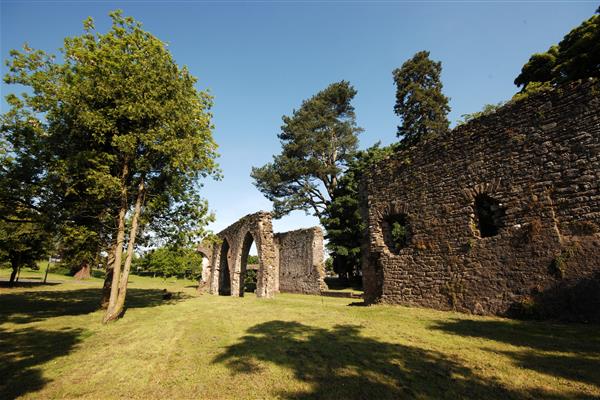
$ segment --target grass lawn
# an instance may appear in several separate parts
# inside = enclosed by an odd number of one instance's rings
[[[164,399],[308,399],[317,398],[340,399],[512,399],[555,399],[600,398],[600,326],[523,322],[393,306],[350,307],[351,299],[282,294],[273,300],[261,300],[251,296],[236,298],[196,294],[192,282],[132,277],[128,297],[128,309],[123,319],[107,326],[100,324],[102,313],[97,308],[102,280],[78,282],[61,275],[50,275],[49,280],[63,283],[0,289],[0,399],[22,398],[80,398],[99,399],[122,398]],[[182,293],[167,302],[161,299],[162,288]],[[22,277],[39,278],[43,273],[23,272]],[[7,278],[9,270],[0,270],[0,277]]]

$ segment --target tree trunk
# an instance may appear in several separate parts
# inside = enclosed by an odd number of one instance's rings
[[[129,240],[127,244],[127,256],[123,270],[121,273],[120,257],[117,261],[117,253],[115,253],[115,264],[113,270],[113,275],[111,291],[111,295],[108,308],[104,319],[104,323],[116,320],[121,316],[124,310],[124,306],[127,287],[127,283],[133,255],[133,251],[139,223],[139,218],[141,211],[142,204],[144,200],[145,190],[143,177],[139,185],[132,221]],[[121,240],[122,241],[124,237],[124,231]],[[122,250],[119,256],[122,257]]]
[[[47,282],[47,278],[51,261],[51,255],[48,260],[47,266],[45,272],[43,283],[46,284]]]
[[[101,308],[106,310],[108,308],[111,290],[111,286],[113,275],[113,271],[115,251],[115,246],[117,245],[112,245],[108,251],[108,256],[106,268],[105,278],[103,286],[101,302]]]
[[[119,280],[121,273],[121,269],[123,246],[125,231],[125,220],[127,208],[127,192],[126,179],[128,172],[128,166],[126,162],[123,168],[122,176],[121,205],[119,212],[117,234],[115,246],[113,269],[109,302],[106,313],[103,320],[104,324],[117,318],[113,312],[115,308],[117,300],[119,287]]]
[[[115,314],[119,316],[123,314],[127,289],[128,279],[132,263],[134,251],[134,247],[138,229],[141,210],[144,201],[145,189],[143,177],[139,185],[134,211],[131,224],[130,236],[128,242],[126,259],[120,280],[118,297],[115,310]]]
[[[21,267],[22,269],[22,265],[19,265],[17,271],[17,273],[15,281],[18,282],[19,282]]]
[[[12,270],[9,281],[9,287],[11,287],[14,285],[16,276],[19,268],[19,264],[16,260],[12,260],[11,264]]]
[[[76,274],[74,276],[75,279],[79,280],[83,280],[90,279],[91,277],[91,269],[90,265],[87,261],[83,261],[81,264],[80,268]]]

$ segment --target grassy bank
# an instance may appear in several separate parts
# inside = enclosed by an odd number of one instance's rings
[[[350,299],[282,294],[273,300],[260,300],[252,296],[238,298],[198,295],[190,281],[154,279],[132,276],[125,318],[106,327],[100,324],[102,314],[97,308],[102,280],[94,279],[81,283],[57,274],[48,279],[63,283],[0,289],[0,377],[0,398],[133,398],[156,399],[188,398],[219,399],[276,398],[293,399],[326,398],[334,399],[463,398],[507,399],[514,398],[540,398],[563,399],[600,397],[600,327],[516,321],[468,316],[422,309],[386,306],[360,307],[349,306]],[[163,288],[180,293],[168,301],[162,301]],[[1,270],[0,277],[6,277],[8,270]]]

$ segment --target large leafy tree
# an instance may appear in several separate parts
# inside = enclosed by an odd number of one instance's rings
[[[48,231],[41,225],[34,222],[25,222],[17,223],[5,220],[0,218],[0,262],[6,262],[10,263],[12,270],[9,281],[9,285],[13,285],[19,269],[24,266],[35,266],[36,261],[46,256],[48,251],[48,247],[51,242]]]
[[[62,64],[40,51],[13,51],[7,81],[31,87],[31,95],[9,98],[15,113],[26,113],[39,125],[46,144],[47,175],[61,197],[56,204],[68,204],[66,199],[76,202],[78,212],[84,209],[82,202],[105,205],[108,217],[93,208],[97,221],[112,223],[111,241],[112,263],[110,293],[105,322],[118,318],[124,310],[127,282],[138,234],[143,225],[157,224],[163,227],[181,220],[184,213],[193,216],[196,227],[202,225],[207,215],[206,205],[197,194],[199,178],[219,175],[215,163],[216,147],[211,134],[211,97],[205,92],[199,92],[194,87],[196,80],[185,68],[178,68],[162,41],[142,29],[141,24],[117,11],[111,13],[112,29],[104,34],[96,32],[92,19],[85,20],[83,35],[65,39]]]
[[[341,278],[351,278],[359,275],[361,264],[361,244],[366,226],[361,217],[359,191],[360,182],[365,173],[377,162],[392,154],[397,145],[385,147],[381,147],[377,144],[367,149],[356,153],[356,158],[349,163],[347,171],[340,179],[338,187],[333,191],[333,199],[320,220],[326,229],[327,247],[330,251],[333,259],[333,269]]]
[[[55,228],[48,217],[49,203],[43,201],[44,195],[50,192],[45,188],[45,173],[44,163],[39,156],[44,147],[40,138],[43,131],[41,126],[30,111],[14,107],[1,116],[0,122],[0,261],[9,262],[12,268],[10,283],[13,283],[18,271],[22,266],[34,264],[36,260],[46,256],[52,237],[51,231]],[[17,98],[8,96],[9,104],[21,105]]]
[[[554,45],[546,52],[533,54],[528,61],[522,68],[521,72],[514,82],[518,86],[522,86],[522,92],[534,91],[540,88],[553,86],[565,82],[590,77],[600,77],[600,15],[594,15],[580,25],[569,32],[558,45]],[[600,8],[595,12],[600,13]]]
[[[442,68],[441,62],[432,61],[429,57],[429,51],[419,51],[411,59],[406,61],[401,67],[393,71],[393,77],[397,88],[396,93],[396,102],[394,108],[395,113],[401,118],[402,123],[398,128],[397,135],[404,141],[414,143],[422,138],[426,138],[445,133],[449,127],[447,115],[450,110],[448,103],[449,99],[442,92],[441,72]]]
[[[278,136],[282,145],[282,153],[273,157],[273,162],[258,168],[254,167],[251,174],[257,187],[274,205],[274,215],[280,217],[294,210],[312,211],[315,216],[321,217],[332,197],[333,192],[338,185],[338,179],[348,163],[354,156],[358,141],[358,134],[363,130],[356,125],[354,107],[350,104],[357,92],[348,82],[342,81],[332,84],[309,99],[304,101],[298,110],[294,110],[291,116],[283,116],[283,125]]]

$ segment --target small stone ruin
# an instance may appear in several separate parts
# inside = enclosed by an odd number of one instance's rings
[[[217,234],[220,242],[210,245],[202,244],[197,248],[209,265],[203,266],[202,281],[207,283],[211,294],[238,296],[244,296],[244,278],[249,267],[247,263],[249,252],[254,241],[256,246],[259,262],[257,268],[256,297],[272,298],[277,292],[287,292],[309,294],[320,294],[326,287],[324,281],[324,265],[323,232],[319,227],[298,230],[282,233],[273,234],[271,213],[262,211],[247,215]]]

